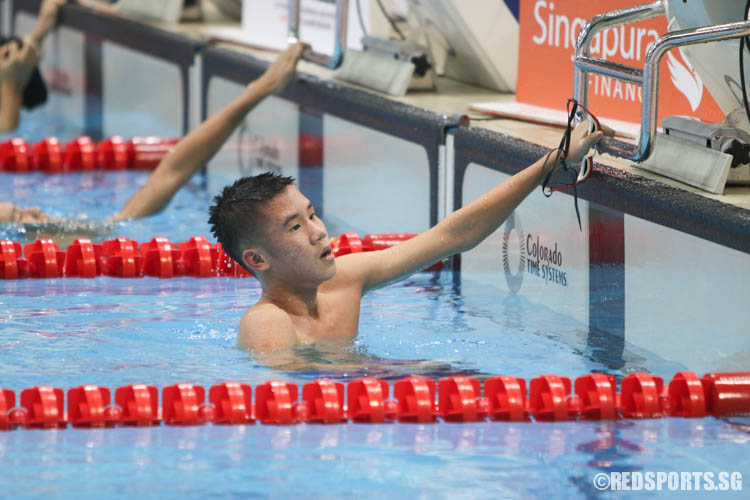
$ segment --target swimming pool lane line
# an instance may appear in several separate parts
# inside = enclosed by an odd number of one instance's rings
[[[217,276],[246,277],[252,275],[226,254],[220,243],[213,244],[201,236],[195,236],[176,245],[163,237],[155,237],[144,243],[121,237],[98,244],[84,238],[77,239],[63,252],[52,239],[42,238],[33,243],[24,245],[10,240],[0,240],[0,279],[45,278],[60,278],[64,277],[91,278],[102,276],[133,278],[148,276],[163,278],[182,277],[208,277]],[[385,249],[414,237],[414,233],[371,234],[361,238],[355,233],[345,233],[331,239],[331,247],[335,257],[351,253],[365,252]],[[424,271],[441,271],[443,266],[442,262],[438,262]]]
[[[677,372],[667,387],[661,378],[644,373],[632,373],[622,379],[619,393],[614,375],[591,373],[577,378],[573,385],[569,378],[549,374],[530,379],[528,392],[525,379],[504,375],[484,380],[484,397],[479,379],[462,376],[452,376],[439,381],[413,376],[395,382],[391,392],[388,382],[371,378],[356,379],[348,384],[322,379],[305,384],[300,395],[297,385],[277,380],[269,381],[256,387],[254,403],[251,386],[237,382],[224,382],[209,388],[207,401],[204,387],[186,382],[163,387],[160,407],[157,387],[144,384],[133,384],[116,388],[113,405],[109,388],[86,384],[67,391],[67,412],[64,390],[48,386],[38,386],[22,390],[18,407],[15,391],[0,388],[0,430],[47,428],[132,426],[226,424],[237,425],[259,423],[266,425],[410,422],[415,423],[501,421],[585,421],[674,417],[700,418],[750,414],[750,372],[710,373],[701,378],[692,372]]]

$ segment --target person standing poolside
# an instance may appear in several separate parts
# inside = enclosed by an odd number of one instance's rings
[[[497,229],[520,203],[537,187],[558,162],[558,155],[549,154],[457,211],[427,231],[398,245],[382,251],[349,254],[335,259],[325,225],[316,215],[314,206],[293,184],[292,178],[269,173],[239,179],[214,199],[209,220],[214,235],[231,257],[258,278],[263,288],[260,300],[245,312],[239,323],[238,343],[264,357],[264,362],[276,364],[274,355],[298,344],[324,342],[350,342],[358,331],[361,297],[367,292],[398,281],[447,257],[473,248]],[[589,124],[584,122],[573,130],[566,160],[577,164],[603,136],[603,132],[589,133]]]
[[[298,60],[307,46],[299,42],[282,52],[259,78],[250,83],[240,95],[189,133],[165,156],[146,182],[125,204],[119,213],[105,220],[111,222],[150,216],[163,210],[178,190],[211,159],[249,112],[267,96],[286,87],[293,78]],[[75,219],[67,219],[52,217],[42,212],[39,207],[23,208],[11,202],[0,202],[0,222],[66,226],[69,233],[80,232],[80,226]]]

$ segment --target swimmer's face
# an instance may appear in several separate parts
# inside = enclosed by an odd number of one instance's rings
[[[284,280],[290,280],[297,284],[320,283],[332,278],[336,273],[335,263],[327,231],[323,222],[319,219],[311,202],[295,187],[290,185],[268,202],[261,209],[265,219],[262,229],[262,241],[258,246],[263,257],[269,266],[270,273]],[[247,259],[247,250],[243,257]]]
[[[0,202],[0,222],[31,223],[40,223],[47,222],[51,219],[47,215],[43,213],[39,207],[22,208],[10,202]]]

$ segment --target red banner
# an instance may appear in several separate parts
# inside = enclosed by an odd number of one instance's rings
[[[641,4],[644,0],[599,0],[593,3],[575,0],[520,0],[520,36],[517,102],[558,109],[564,108],[566,100],[573,96],[573,61],[576,39],[583,25],[595,15]],[[714,122],[721,121],[724,115],[681,50],[671,50],[662,60],[660,67],[658,120],[670,115],[692,116]],[[646,52],[649,46],[667,31],[667,19],[663,16],[657,18],[604,30],[596,35],[592,41],[590,55],[642,69]],[[589,109],[599,116],[632,122],[641,122],[642,87],[592,73],[588,78],[589,90]]]

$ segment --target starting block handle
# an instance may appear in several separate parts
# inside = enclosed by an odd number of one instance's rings
[[[669,32],[650,45],[645,56],[643,70],[603,60],[590,57],[590,47],[595,35],[602,30],[660,16],[666,13],[666,0],[659,0],[654,2],[611,12],[596,16],[583,26],[577,40],[574,61],[574,98],[585,107],[588,106],[588,73],[595,73],[643,86],[643,99],[641,113],[641,130],[637,145],[628,144],[605,137],[597,146],[597,151],[637,162],[641,162],[650,158],[657,129],[659,74],[659,66],[662,58],[671,48],[750,36],[750,21],[743,21]]]
[[[343,55],[347,45],[348,0],[323,0],[329,3],[336,3],[335,42],[333,55],[331,56],[312,51],[306,51],[301,58],[325,67],[329,69],[337,69],[341,64],[343,60]],[[300,39],[299,33],[300,25],[300,8],[301,0],[289,0],[289,10],[288,41],[290,45],[297,43]]]

